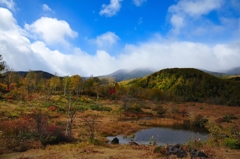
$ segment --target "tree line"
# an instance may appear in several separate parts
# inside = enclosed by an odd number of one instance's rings
[[[50,78],[45,78],[41,73],[29,70],[26,76],[24,77],[10,69],[4,62],[0,63],[1,78],[0,89],[2,93],[6,93],[14,99],[25,100],[25,98],[34,93],[45,95],[47,100],[51,95],[61,95],[65,96],[70,94],[78,97],[84,95],[95,97],[96,99],[101,98],[119,99],[128,98],[141,98],[151,100],[173,101],[180,102],[204,102],[214,104],[229,105],[240,106],[240,81],[236,80],[222,79],[218,78],[199,70],[190,68],[180,69],[176,68],[172,69],[165,69],[145,77],[134,79],[124,83],[118,82],[111,78],[104,78],[92,77],[86,78],[76,75],[61,77],[56,74]],[[2,60],[2,56],[0,56],[0,61]]]

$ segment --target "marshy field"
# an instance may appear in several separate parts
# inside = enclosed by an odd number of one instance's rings
[[[42,96],[38,94],[31,96],[29,101],[2,100],[0,103],[0,158],[26,159],[35,158],[77,158],[81,159],[94,158],[99,159],[152,158],[177,158],[177,155],[169,154],[168,146],[179,144],[187,155],[180,158],[191,158],[191,150],[195,149],[206,154],[209,158],[224,159],[238,159],[240,156],[240,145],[239,141],[240,137],[240,107],[233,107],[221,105],[212,105],[203,103],[187,102],[173,102],[153,101],[134,98],[122,99],[98,99],[85,96],[77,97],[68,97],[57,95],[53,95],[47,100]],[[203,133],[207,134],[207,138],[203,139],[199,138],[197,139],[189,135],[189,140],[184,143],[161,141],[157,140],[157,136],[161,139],[161,132],[153,135],[149,131],[151,137],[145,137],[144,141],[137,140],[138,133],[151,128],[165,128],[177,131],[188,131],[199,134]],[[112,144],[108,137],[117,137],[119,136],[119,144]],[[129,143],[121,141],[121,139],[128,139]],[[167,138],[171,139],[171,132]],[[179,138],[175,136],[173,138]]]

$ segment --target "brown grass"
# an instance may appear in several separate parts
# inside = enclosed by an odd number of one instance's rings
[[[99,101],[100,105],[111,107],[114,111],[110,112],[101,112],[89,110],[85,112],[77,112],[73,127],[73,136],[80,140],[79,142],[66,144],[61,144],[48,146],[44,149],[39,148],[39,143],[28,141],[24,143],[31,145],[33,149],[20,153],[8,153],[0,148],[0,151],[5,154],[0,155],[0,158],[101,158],[105,158],[112,159],[116,158],[120,159],[127,158],[165,158],[161,154],[157,154],[152,152],[153,147],[140,146],[138,147],[133,147],[129,145],[105,145],[106,140],[105,136],[130,135],[148,126],[171,126],[177,123],[181,124],[185,120],[192,120],[192,122],[198,113],[209,120],[207,126],[215,125],[220,125],[222,130],[229,131],[233,128],[237,128],[240,132],[240,107],[232,107],[215,105],[211,105],[203,103],[183,103],[179,104],[173,103],[163,103],[144,101],[149,108],[143,110],[154,115],[154,117],[147,119],[141,119],[141,117],[133,118],[126,118],[123,113],[121,117],[118,111],[121,106],[121,101],[117,101],[103,100],[104,101]],[[17,104],[4,102],[0,102],[0,119],[5,120],[14,121],[20,119],[22,120],[22,112],[26,114],[33,111],[32,104]],[[88,142],[88,135],[82,123],[81,117],[87,114],[98,114],[99,116],[96,133],[96,139],[101,142],[101,146],[96,146]],[[240,150],[231,150],[223,146],[211,147],[211,145],[206,145],[202,149],[209,154],[213,154],[215,158],[223,159],[228,158],[232,159],[239,158],[240,154]],[[66,114],[53,111],[50,115],[50,122],[55,123],[60,122],[65,123],[67,118]],[[231,114],[239,118],[229,123],[224,122],[219,124],[215,120],[228,114]],[[158,117],[156,113],[151,108],[158,105],[162,105],[167,111],[164,117]],[[16,119],[12,119],[5,115],[10,114],[8,113],[20,115]],[[16,125],[21,126],[21,123]],[[0,139],[2,136],[0,133]]]

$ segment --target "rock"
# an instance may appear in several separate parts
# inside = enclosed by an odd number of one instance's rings
[[[174,155],[175,155],[179,158],[187,157],[187,152],[184,150],[182,148],[180,144],[175,144],[177,145],[169,145],[167,148],[167,156]]]
[[[139,145],[139,144],[133,141],[130,141],[129,144],[132,145]]]
[[[111,142],[111,144],[119,144],[119,140],[116,136]]]
[[[204,152],[194,149],[193,148],[190,152],[191,159],[197,157],[203,159],[209,158]]]
[[[175,155],[179,149],[176,147],[172,145],[169,145],[167,149],[168,155]]]
[[[188,156],[186,151],[181,149],[179,149],[176,154],[177,157],[180,158],[187,157]]]

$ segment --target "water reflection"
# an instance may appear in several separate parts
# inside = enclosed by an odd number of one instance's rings
[[[206,133],[200,133],[187,130],[183,130],[168,128],[163,128],[155,127],[153,128],[145,129],[136,133],[134,138],[126,137],[120,136],[122,135],[117,136],[118,139],[120,144],[127,144],[128,142],[132,140],[140,144],[147,144],[155,142],[159,145],[174,144],[186,144],[188,141],[193,140],[200,140],[205,141],[210,136]],[[107,137],[110,141],[115,137]]]

